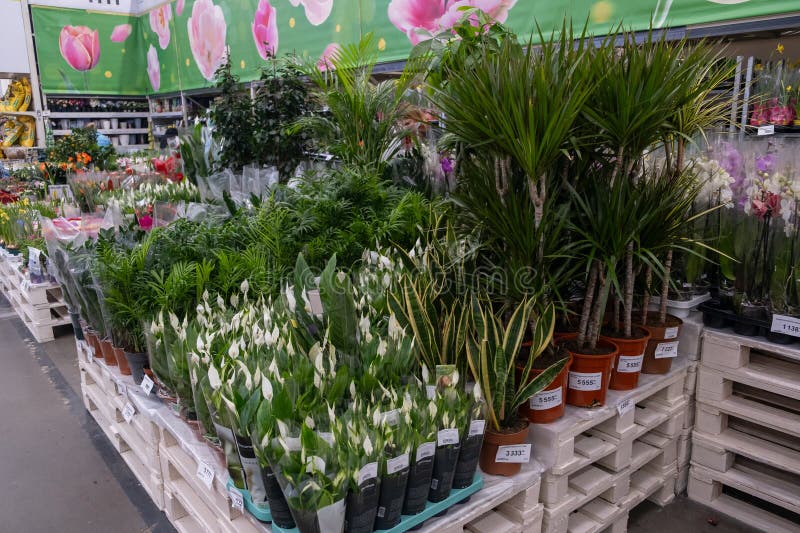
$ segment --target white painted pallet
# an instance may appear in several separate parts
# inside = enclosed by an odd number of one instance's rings
[[[683,323],[679,337],[678,337],[681,353],[685,354],[690,361],[699,361],[702,348],[702,336],[705,329],[703,322],[702,312],[694,311],[687,317],[682,319]]]
[[[733,370],[754,366],[754,377],[758,379],[759,371],[763,369],[764,357],[775,359],[780,358],[800,365],[800,349],[794,345],[783,346],[755,337],[747,337],[728,332],[711,329],[704,329],[702,339],[702,361],[703,365],[722,370]],[[760,354],[762,358],[753,358],[752,354]],[[741,374],[746,378],[748,374]]]

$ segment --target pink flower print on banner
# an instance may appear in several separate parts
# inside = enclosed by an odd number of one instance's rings
[[[183,14],[184,9],[185,5],[185,1],[183,0],[177,0],[176,7],[176,14],[179,16]]]
[[[498,22],[505,22],[511,9],[516,4],[516,0],[391,0],[388,9],[388,18],[395,27],[404,32],[413,45],[428,39],[437,33],[451,28],[465,15],[464,8],[475,8],[479,9]],[[471,17],[473,23],[477,25],[477,18]]]
[[[225,61],[227,53],[226,38],[227,25],[222,10],[219,6],[215,6],[212,0],[196,0],[190,17],[187,22],[190,47],[195,61],[200,71],[206,80],[212,80],[216,71]]]
[[[129,37],[132,32],[132,26],[129,24],[123,24],[121,25],[117,25],[113,30],[110,39],[113,43],[114,42],[120,43],[125,41]]]
[[[156,48],[152,45],[150,45],[147,55],[147,71],[153,91],[158,91],[160,87],[160,64]]]
[[[260,0],[254,18],[252,29],[254,41],[259,54],[263,59],[267,59],[271,56],[276,55],[278,47],[278,33],[276,13],[276,9],[270,4],[269,0]]]
[[[333,0],[290,0],[291,4],[296,7],[300,5],[303,5],[307,19],[311,24],[316,26],[322,24],[329,16],[332,10],[333,4]]]
[[[332,59],[336,59],[340,50],[340,45],[337,43],[331,43],[326,47],[317,63],[317,67],[320,71],[324,72],[328,70],[332,70],[334,68],[331,62]]]
[[[170,40],[170,32],[169,21],[171,20],[172,16],[171,4],[167,4],[151,11],[149,15],[150,25],[153,32],[157,34],[159,41],[159,45],[162,50],[168,47]]]
[[[100,51],[99,34],[97,30],[93,30],[85,26],[64,26],[61,31],[59,37],[59,48],[62,56],[69,65],[75,70],[84,72],[93,69],[98,63],[100,56]]]

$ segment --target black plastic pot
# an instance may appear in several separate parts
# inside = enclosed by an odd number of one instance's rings
[[[80,322],[80,315],[78,312],[74,312],[70,311],[70,317],[74,333],[76,340],[80,341],[85,340],[84,337]]]
[[[144,368],[148,363],[148,355],[146,352],[132,353],[126,351],[125,356],[128,362],[134,382],[140,384],[144,376]]]
[[[372,533],[378,508],[381,484],[380,479],[376,477],[365,481],[360,487],[358,491],[350,491],[347,497],[345,521],[345,533]]]
[[[451,491],[457,462],[460,450],[460,443],[442,446],[437,446],[435,457],[434,467],[430,490],[428,497],[429,501],[435,503],[442,501],[448,497]]]
[[[787,335],[780,333],[773,332],[767,329],[765,335],[767,339],[771,342],[782,345],[787,345],[792,344],[798,341],[798,338],[793,336]]]
[[[418,514],[425,509],[427,502],[433,473],[434,461],[434,456],[429,456],[418,461],[411,465],[408,480],[402,514],[407,515],[413,515]]]
[[[703,322],[705,326],[720,329],[724,328],[728,323],[728,317],[731,313],[724,308],[719,300],[710,300],[700,306],[700,309],[703,313]]]
[[[261,466],[261,475],[265,490],[267,500],[272,518],[272,523],[284,529],[291,529],[295,527],[295,523],[283,492],[270,466],[265,467]]]
[[[381,481],[381,488],[379,501],[374,526],[375,530],[391,529],[400,523],[410,468],[407,467],[402,470],[393,474],[384,476]]]
[[[244,478],[247,489],[254,504],[258,506],[264,506],[266,503],[266,496],[261,473],[261,467],[250,438],[235,434],[237,449],[244,474]]]
[[[325,510],[310,510],[298,509],[290,507],[293,518],[300,533],[321,533],[321,529],[320,524],[321,520],[325,521],[326,531],[340,531],[343,527],[343,523],[333,523],[334,519],[330,513],[326,513]],[[325,509],[332,509],[339,504],[345,504],[344,500],[342,500]],[[336,520],[343,520],[344,516],[335,511]],[[326,516],[320,517],[321,512]]]
[[[479,461],[481,448],[483,441],[483,433],[476,435],[468,436],[461,441],[461,448],[456,465],[452,486],[455,489],[462,489],[470,486],[473,482],[475,472]]]

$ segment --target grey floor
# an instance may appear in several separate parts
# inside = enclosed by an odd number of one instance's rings
[[[89,532],[112,533],[173,532],[163,512],[158,511],[92,418],[84,409],[80,396],[80,380],[73,336],[68,332],[51,343],[37,344],[0,296],[0,390],[0,496],[0,533],[84,533]],[[676,502],[662,509],[646,501],[631,513],[629,532],[741,533],[753,530],[684,498],[679,498]]]

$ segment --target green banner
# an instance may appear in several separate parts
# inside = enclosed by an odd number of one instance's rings
[[[587,20],[592,34],[604,34],[620,23],[629,30],[646,30],[652,21],[656,27],[682,26],[798,11],[798,0],[382,0],[172,0],[137,18],[71,9],[32,7],[42,87],[45,93],[150,94],[209,87],[215,70],[229,53],[234,72],[244,81],[256,80],[268,54],[294,53],[324,65],[324,56],[340,44],[355,42],[366,32],[374,31],[383,61],[404,60],[413,44],[451,27],[463,14],[462,6],[478,7],[525,37],[538,26],[546,32],[560,27],[565,16],[580,27]]]

